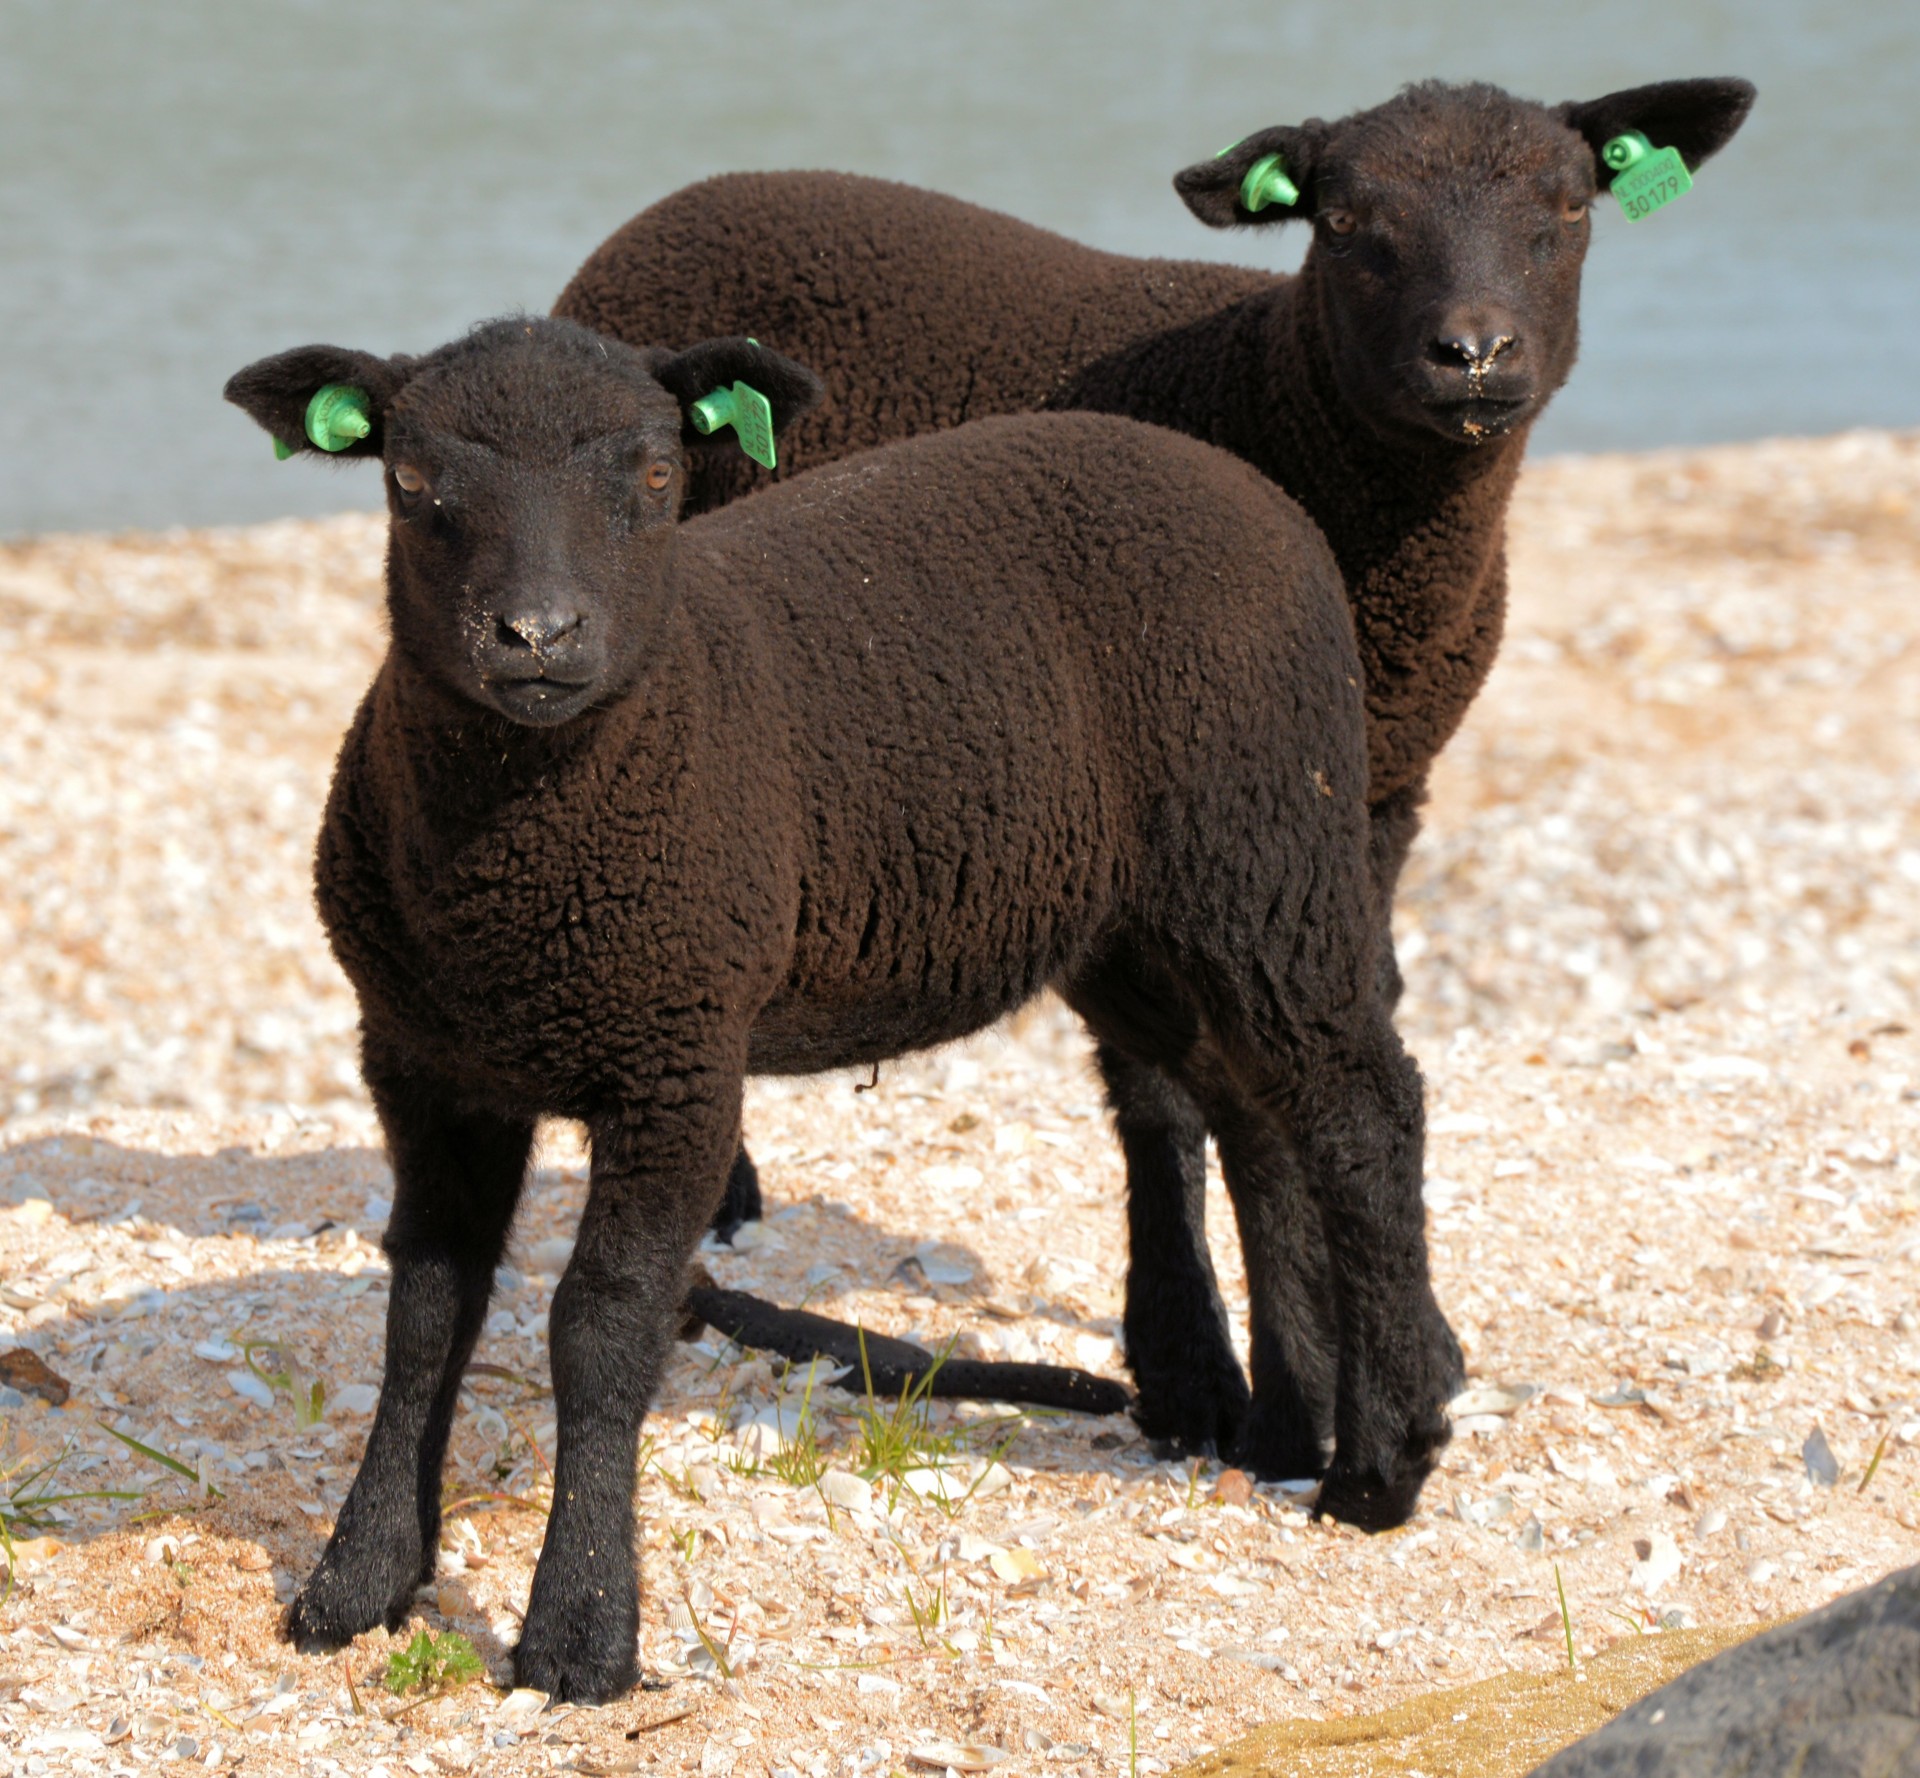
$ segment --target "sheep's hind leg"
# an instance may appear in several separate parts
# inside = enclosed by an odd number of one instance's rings
[[[1326,1467],[1335,1424],[1337,1342],[1331,1322],[1333,1296],[1325,1237],[1296,1152],[1274,1120],[1246,1101],[1222,1078],[1206,1086],[1209,1123],[1219,1146],[1223,1175],[1234,1206],[1248,1280],[1252,1403],[1232,1452],[1237,1461],[1266,1480],[1317,1478]]]
[[[556,1701],[601,1702],[625,1692],[635,1680],[639,1605],[634,1562],[633,1488],[639,1426],[656,1392],[680,1315],[687,1264],[711,1216],[739,1138],[740,1075],[722,1090],[711,1069],[690,1070],[668,1083],[674,1091],[592,1124],[592,1179],[572,1258],[554,1296],[549,1339],[559,1428],[553,1505],[514,1662],[516,1684],[548,1692]]]
[[[440,1477],[460,1380],[477,1338],[523,1178],[533,1124],[455,1110],[445,1098],[411,1079],[382,1081],[370,1064],[369,1080],[386,1132],[395,1178],[394,1206],[384,1240],[392,1267],[381,1397],[361,1465],[322,1558],[294,1600],[289,1637],[304,1652],[331,1651],[376,1625],[399,1628],[436,1561],[440,1514]]]
[[[1297,1149],[1324,1233],[1338,1342],[1334,1456],[1322,1483],[1318,1511],[1373,1531],[1405,1522],[1450,1433],[1445,1415],[1458,1348],[1431,1291],[1422,1202],[1423,1115],[1420,1077],[1381,1007],[1374,1007],[1344,1037],[1303,1039],[1300,1053],[1236,1054],[1235,1066],[1253,1102],[1276,1116]],[[1274,1425],[1285,1413],[1257,1381],[1242,1445],[1256,1463],[1269,1440],[1287,1436]]]
[[[1096,1051],[1126,1162],[1129,1254],[1123,1324],[1127,1358],[1139,1394],[1133,1417],[1147,1438],[1180,1454],[1216,1455],[1231,1449],[1248,1406],[1248,1388],[1234,1350],[1205,1234],[1206,1126],[1188,1095],[1162,1071],[1103,1041]]]
[[[723,1199],[712,1220],[711,1231],[720,1241],[730,1244],[735,1234],[744,1223],[762,1219],[763,1206],[757,1169],[745,1147],[741,1146],[737,1151],[729,1174]]]

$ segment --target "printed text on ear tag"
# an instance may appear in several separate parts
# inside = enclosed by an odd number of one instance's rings
[[[1257,213],[1275,202],[1290,207],[1298,202],[1299,190],[1286,175],[1280,155],[1270,154],[1256,161],[1243,180],[1239,194],[1239,205],[1250,213]]]
[[[329,384],[321,387],[309,401],[304,418],[305,433],[316,448],[329,453],[344,451],[371,434],[370,401],[366,392],[352,385]]]
[[[1677,148],[1654,149],[1646,137],[1638,132],[1628,132],[1608,140],[1602,151],[1602,159],[1615,173],[1609,188],[1620,204],[1623,216],[1630,222],[1642,220],[1691,190],[1693,181]]]
[[[696,430],[704,435],[712,433],[727,425],[733,425],[742,449],[751,458],[769,468],[776,467],[776,452],[770,403],[760,392],[743,382],[736,382],[731,389],[717,390],[692,404],[690,412]]]

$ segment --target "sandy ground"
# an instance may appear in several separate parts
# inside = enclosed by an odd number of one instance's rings
[[[1402,903],[1403,1026],[1428,1075],[1434,1270],[1478,1387],[1413,1525],[1378,1539],[1311,1522],[1302,1494],[1154,1460],[1125,1423],[935,1411],[913,1457],[868,1482],[853,1399],[818,1386],[804,1409],[835,1473],[805,1489],[767,1467],[802,1419],[802,1384],[713,1340],[680,1349],[640,1475],[647,1690],[603,1711],[549,1710],[478,1684],[423,1700],[387,1693],[384,1634],[329,1662],[294,1656],[276,1628],[351,1479],[379,1370],[387,1169],[353,1069],[353,1007],[309,910],[308,855],[335,743],[380,650],[377,527],[361,519],[130,539],[52,538],[0,550],[14,694],[0,746],[0,1207],[0,1502],[15,1543],[0,1636],[0,1747],[16,1772],[135,1770],[169,1759],[268,1774],[594,1771],[865,1773],[950,1765],[1071,1774],[1252,1766],[1221,1750],[1254,1724],[1409,1709],[1435,1688],[1567,1667],[1562,1584],[1576,1653],[1614,1698],[1713,1637],[1810,1607],[1920,1555],[1920,437],[1861,436],[1537,466],[1515,514],[1513,625],[1501,666],[1442,769]],[[749,1244],[707,1259],[719,1280],[963,1348],[1117,1369],[1122,1179],[1077,1028],[1050,1004],[965,1047],[885,1068],[871,1093],[844,1077],[755,1085],[747,1119],[773,1213]],[[440,1584],[420,1623],[464,1632],[500,1681],[539,1540],[553,1417],[545,1385],[544,1314],[584,1187],[576,1134],[547,1136],[454,1443]],[[1371,1731],[1290,1770],[1519,1773],[1578,1725],[1557,1716],[1537,1736],[1501,1731],[1462,1755]],[[1215,1198],[1216,1256],[1232,1301],[1241,1278],[1224,1197]]]

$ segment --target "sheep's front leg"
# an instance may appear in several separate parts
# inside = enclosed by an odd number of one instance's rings
[[[658,1386],[679,1317],[687,1264],[720,1198],[739,1136],[740,1076],[723,1087],[710,1076],[677,1079],[675,1103],[653,1102],[592,1124],[592,1180],[572,1259],[556,1291],[550,1318],[551,1363],[559,1421],[554,1501],[514,1664],[516,1683],[576,1702],[601,1702],[623,1693],[635,1682],[638,1599],[634,1550],[633,1492],[638,1430]]]
[[[304,1652],[331,1651],[374,1626],[403,1624],[418,1586],[432,1576],[440,1521],[440,1475],[462,1374],[476,1342],[521,1185],[533,1132],[533,1124],[455,1109],[445,1094],[416,1080],[382,1073],[370,1057],[367,1074],[387,1135],[395,1179],[394,1206],[383,1243],[393,1266],[381,1397],[362,1463],[323,1556],[294,1601],[289,1626],[290,1639]]]

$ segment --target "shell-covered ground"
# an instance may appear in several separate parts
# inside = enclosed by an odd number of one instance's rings
[[[419,1629],[464,1635],[500,1683],[539,1545],[552,1433],[544,1317],[584,1186],[577,1133],[547,1133],[454,1439],[440,1580],[409,1630],[326,1661],[294,1655],[278,1627],[351,1479],[379,1375],[388,1172],[353,1067],[354,1008],[310,911],[309,852],[336,740],[381,650],[378,524],[362,518],[127,539],[50,538],[0,549],[14,692],[0,752],[0,1478],[13,1581],[0,1614],[0,1747],[18,1772],[136,1770],[169,1759],[266,1774],[594,1771],[881,1773],[918,1766],[1092,1774],[1164,1771],[1276,1719],[1355,1717],[1499,1673],[1546,1674],[1634,1637],[1748,1630],[1920,1558],[1920,437],[1857,436],[1536,465],[1514,517],[1512,624],[1499,669],[1443,764],[1402,900],[1403,1027],[1427,1074],[1434,1271],[1476,1386],[1413,1524],[1376,1539],[1310,1520],[1307,1496],[1153,1458],[1127,1423],[948,1409],[863,1424],[852,1397],[706,1339],[680,1348],[639,1475],[646,1689],[605,1710],[550,1710],[484,1682],[390,1692],[389,1663]],[[1121,1174],[1081,1035],[1046,1003],[1004,1030],[864,1077],[757,1083],[747,1113],[771,1214],[737,1249],[706,1256],[718,1281],[956,1348],[1120,1370]],[[1521,1773],[1573,1729],[1550,1712],[1457,1754],[1376,1734],[1299,1770]],[[1212,1222],[1224,1287],[1240,1300],[1230,1214],[1216,1190]]]

